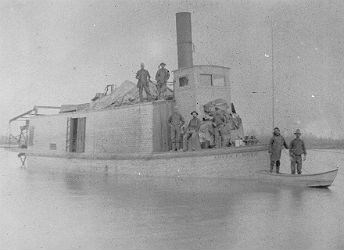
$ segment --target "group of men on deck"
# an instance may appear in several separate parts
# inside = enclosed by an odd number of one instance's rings
[[[192,117],[186,127],[184,117],[179,112],[176,106],[173,113],[168,120],[171,130],[172,151],[177,151],[181,150],[185,151],[189,150],[190,151],[200,150],[202,148],[219,148],[230,145],[230,138],[228,139],[228,134],[225,130],[225,126],[229,124],[229,128],[236,129],[235,125],[235,121],[239,119],[235,119],[232,114],[228,115],[222,110],[216,107],[214,112],[209,116],[204,117],[202,122],[198,117],[198,113],[195,111],[191,112]],[[183,145],[181,149],[180,141],[182,137]],[[230,125],[233,124],[233,127]]]
[[[306,148],[304,142],[300,138],[301,134],[300,129],[296,129],[295,134],[294,132],[296,138],[292,140],[288,147],[284,137],[280,133],[279,127],[275,127],[273,133],[273,135],[271,139],[269,144],[270,164],[270,172],[272,172],[275,165],[276,165],[276,173],[279,173],[280,166],[281,152],[284,147],[289,150],[289,154],[291,162],[291,173],[294,174],[296,169],[299,175],[302,173],[302,161],[306,161],[306,153],[307,155]],[[302,157],[303,154],[303,159]]]
[[[191,112],[192,118],[188,124],[185,128],[185,121],[183,117],[179,112],[177,107],[175,107],[173,114],[169,117],[168,122],[171,128],[171,135],[172,151],[177,151],[182,150],[186,151],[190,140],[191,150],[199,150],[200,148],[199,135],[199,131],[201,124],[200,120],[197,118],[198,114],[195,110]],[[183,148],[180,148],[180,140],[182,134],[183,136]]]
[[[150,78],[151,78],[150,74],[149,74],[148,70],[145,69],[145,67],[144,63],[141,63],[141,68],[136,74],[136,79],[138,79],[137,88],[138,86],[139,92],[139,97],[141,102],[143,102],[143,90],[145,91],[147,98],[148,102],[152,100],[152,95],[149,88],[149,82],[153,83]],[[156,78],[156,86],[158,94],[158,99],[165,99],[165,93],[167,89],[167,82],[170,77],[170,71],[165,68],[166,64],[162,62],[159,66],[159,68],[156,74],[155,80]]]

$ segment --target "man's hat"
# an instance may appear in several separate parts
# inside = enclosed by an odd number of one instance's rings
[[[279,130],[279,128],[277,127],[275,127],[274,130]]]
[[[199,114],[195,111],[192,111],[191,114],[192,116],[194,112],[195,113],[196,113],[197,116]]]
[[[300,129],[296,129],[294,133],[295,134],[301,134]]]
[[[165,66],[167,65],[163,62],[159,64],[161,65],[159,66]]]

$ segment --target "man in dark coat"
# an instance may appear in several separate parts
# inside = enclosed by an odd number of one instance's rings
[[[306,161],[306,154],[307,154],[304,142],[300,138],[301,134],[300,129],[297,129],[294,134],[295,134],[296,138],[292,140],[290,144],[289,151],[291,162],[291,173],[294,174],[295,174],[295,165],[297,165],[297,173],[300,174],[302,173],[302,160]],[[304,155],[303,160],[302,158],[302,154]]]
[[[138,79],[137,87],[139,88],[139,97],[141,102],[143,102],[143,95],[142,97],[143,89],[144,89],[146,93],[148,102],[149,101],[151,101],[151,94],[149,89],[150,75],[148,71],[144,69],[144,63],[141,63],[141,68],[136,74],[136,79]]]
[[[273,170],[274,165],[276,164],[276,173],[279,173],[280,164],[281,152],[283,148],[283,145],[287,150],[288,148],[288,147],[283,136],[280,135],[280,131],[279,128],[275,127],[273,132],[273,136],[270,141],[269,145],[270,163],[270,172],[274,171]]]

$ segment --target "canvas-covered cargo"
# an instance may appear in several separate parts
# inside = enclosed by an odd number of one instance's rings
[[[98,110],[125,105],[129,105],[134,104],[140,102],[138,89],[135,83],[129,81],[125,81],[111,93],[108,95],[101,96],[90,103],[90,110]],[[158,94],[155,84],[149,83],[150,92],[152,95],[153,99],[157,99]],[[172,99],[173,93],[171,89],[167,88],[165,95],[167,98],[165,99]],[[147,97],[145,92],[142,93],[145,100]]]

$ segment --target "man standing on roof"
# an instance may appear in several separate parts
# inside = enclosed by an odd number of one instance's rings
[[[274,171],[273,170],[274,165],[276,164],[276,173],[279,173],[280,163],[281,153],[283,146],[287,149],[288,149],[288,147],[283,136],[281,134],[280,136],[280,131],[278,127],[276,127],[273,132],[273,136],[270,141],[269,145],[270,163],[270,172]]]
[[[142,97],[143,89],[144,89],[146,93],[148,102],[149,101],[151,101],[151,94],[149,89],[150,75],[148,71],[144,69],[144,63],[141,63],[141,68],[136,74],[136,79],[138,79],[137,87],[139,88],[139,94],[140,102],[143,102],[143,95]]]
[[[156,74],[155,80],[156,78],[157,83],[158,99],[165,99],[165,93],[167,86],[167,82],[170,76],[170,71],[165,68],[166,64],[162,62],[159,66],[159,68]]]
[[[178,151],[180,148],[180,139],[182,130],[182,126],[183,126],[185,122],[183,117],[178,111],[178,107],[176,106],[175,105],[174,112],[169,118],[168,122],[170,126],[171,130],[171,137],[172,147],[172,151]]]
[[[296,129],[295,133],[296,138],[291,141],[289,149],[290,156],[291,162],[291,174],[295,174],[295,165],[297,165],[297,173],[300,174],[302,173],[302,154],[304,155],[303,159],[305,162],[306,158],[306,150],[304,142],[300,138],[301,134],[300,129]]]

